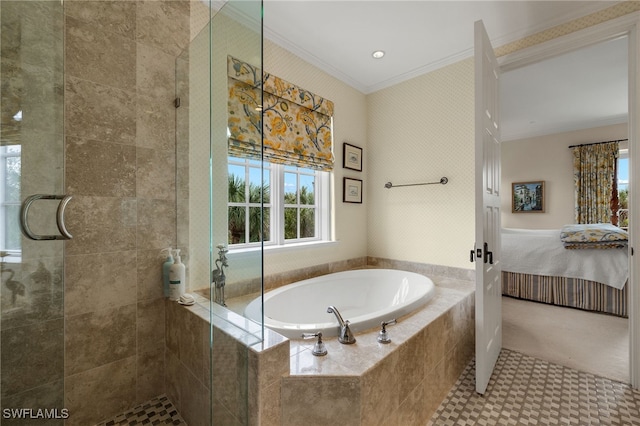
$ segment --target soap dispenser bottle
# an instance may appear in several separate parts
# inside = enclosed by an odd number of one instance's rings
[[[166,252],[166,259],[162,266],[163,284],[164,297],[169,297],[169,269],[174,262],[174,259],[172,255],[172,248],[168,247],[160,252],[164,255]]]
[[[174,262],[169,269],[169,299],[173,301],[178,301],[185,292],[185,284],[186,270],[185,265],[181,262],[180,249],[175,250]]]

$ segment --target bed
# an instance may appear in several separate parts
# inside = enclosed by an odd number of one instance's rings
[[[582,243],[573,249],[566,248],[560,237],[563,230],[559,229],[547,230],[537,230],[505,228],[502,232],[502,260],[502,289],[503,295],[540,302],[627,317],[628,250],[625,243],[609,245],[616,248],[590,248]]]

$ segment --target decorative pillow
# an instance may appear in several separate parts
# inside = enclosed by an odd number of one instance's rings
[[[579,224],[565,225],[561,230],[560,238],[565,248],[621,248],[626,247],[628,240],[628,232],[618,227],[608,223],[602,223],[598,224]]]

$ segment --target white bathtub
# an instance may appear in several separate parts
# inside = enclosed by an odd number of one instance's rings
[[[302,333],[313,333],[321,331],[325,337],[338,335],[339,330],[338,321],[333,313],[327,313],[327,307],[333,305],[340,313],[345,321],[349,319],[351,331],[356,332],[379,326],[381,322],[401,317],[425,305],[435,292],[435,286],[429,278],[419,274],[405,271],[381,269],[361,269],[329,274],[287,285],[268,292],[264,296],[265,326],[291,339],[300,339]],[[261,298],[259,297],[249,303],[244,312],[245,316],[261,323]]]

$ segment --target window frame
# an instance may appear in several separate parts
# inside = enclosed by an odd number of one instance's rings
[[[270,227],[269,240],[258,242],[248,242],[236,244],[227,243],[231,253],[258,248],[262,246],[266,249],[279,248],[290,246],[305,245],[330,242],[331,220],[331,198],[330,194],[331,180],[331,172],[324,172],[310,169],[271,163],[262,161],[262,177],[265,170],[269,170],[270,203],[249,203],[248,197],[244,203],[232,203],[227,200],[227,213],[230,206],[242,206],[251,207],[262,206],[270,209],[269,225]],[[295,206],[298,210],[298,217],[301,208],[315,208],[315,236],[291,239],[285,239],[285,218],[284,214],[285,208],[291,208]],[[315,200],[314,204],[299,204],[299,194],[297,190],[297,204],[285,204],[285,173],[293,173],[297,175],[296,184],[298,191],[300,182],[300,175],[315,177],[315,185],[314,192]],[[249,176],[248,171],[252,160],[228,156],[228,165],[245,166],[245,183]],[[246,212],[245,234],[248,238],[248,216]],[[297,221],[297,232],[299,236],[300,222]]]
[[[9,249],[6,247],[7,231],[7,223],[8,217],[7,210],[8,206],[14,206],[19,207],[21,204],[20,199],[13,201],[7,201],[7,193],[5,185],[0,185],[0,251],[7,253],[8,257],[3,258],[3,262],[19,262],[21,257],[22,249]],[[0,172],[0,179],[6,183],[7,179],[7,159],[15,157],[21,158],[21,145],[16,144],[14,145],[5,145],[0,147],[0,157],[1,161]],[[18,147],[19,149],[14,152],[7,152],[9,147]]]

